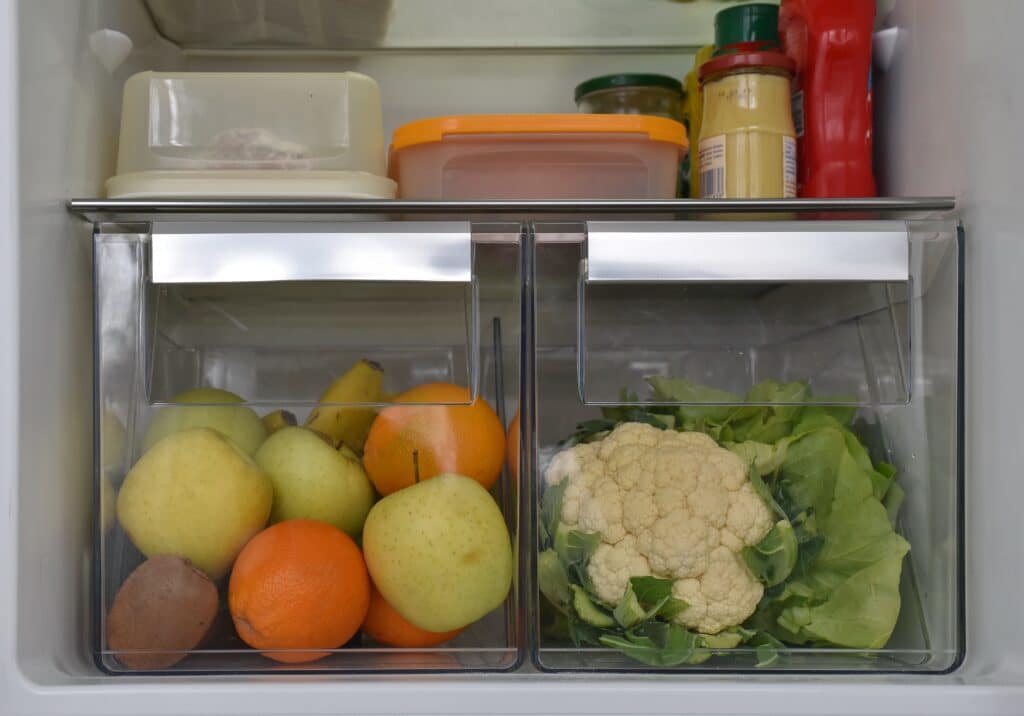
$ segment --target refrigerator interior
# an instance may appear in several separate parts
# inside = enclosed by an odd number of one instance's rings
[[[883,195],[955,195],[965,230],[965,517],[966,657],[961,667],[947,675],[789,677],[771,674],[713,677],[703,672],[673,676],[516,674],[416,677],[157,678],[114,679],[99,672],[91,657],[93,400],[91,226],[65,211],[67,198],[98,196],[115,163],[121,88],[127,77],[140,70],[356,70],[373,76],[381,85],[386,133],[416,117],[465,112],[573,111],[571,88],[588,77],[629,67],[679,76],[690,68],[694,48],[709,40],[716,3],[644,0],[654,8],[648,26],[609,25],[608,17],[622,17],[622,2],[495,2],[394,0],[389,30],[374,48],[302,48],[184,49],[161,37],[143,3],[132,0],[8,0],[0,5],[4,81],[0,82],[0,193],[6,224],[0,253],[0,394],[6,396],[0,433],[0,506],[7,517],[0,545],[0,703],[8,713],[149,713],[554,712],[855,713],[1017,713],[1024,698],[1024,622],[1019,616],[1024,540],[1019,539],[1020,464],[1018,355],[1023,347],[1016,325],[1022,251],[1015,229],[1017,169],[1024,159],[1017,138],[1024,82],[1011,60],[1024,7],[1014,2],[968,3],[955,0],[889,0],[879,4],[880,25],[898,28],[890,62],[876,74],[876,169]],[[131,38],[131,52],[117,65],[118,42],[95,32],[110,28]]]

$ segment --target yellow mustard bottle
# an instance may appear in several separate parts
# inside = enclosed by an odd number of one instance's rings
[[[691,149],[690,155],[687,160],[691,168],[689,179],[689,197],[694,198],[700,197],[699,173],[694,149],[698,146],[702,120],[703,107],[700,83],[698,76],[699,68],[712,57],[714,50],[714,45],[707,45],[699,49],[696,54],[693,68],[686,75],[684,79],[684,88],[685,94],[683,112],[683,118],[687,128]]]
[[[790,103],[790,84],[794,69],[794,60],[779,52],[768,49],[720,55],[704,63],[698,71],[703,93],[703,113],[700,131],[697,162],[701,197],[712,199],[753,198],[773,199],[795,197],[797,171],[795,130]]]

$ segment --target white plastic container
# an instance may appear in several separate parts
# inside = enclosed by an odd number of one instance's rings
[[[253,197],[294,196],[329,198],[394,198],[396,184],[385,177],[384,141],[378,85],[372,78],[356,73],[175,73],[143,72],[128,79],[124,90],[117,174],[107,182],[107,195],[120,198],[186,196]]]
[[[426,200],[523,199],[669,199],[675,197],[679,163],[688,148],[684,125],[667,118],[637,115],[574,114],[457,116],[421,120],[400,127],[394,135],[390,152],[389,175],[398,181],[401,198]]]

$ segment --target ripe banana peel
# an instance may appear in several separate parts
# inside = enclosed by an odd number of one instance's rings
[[[343,444],[360,454],[375,416],[376,410],[369,408],[322,405],[330,403],[377,403],[383,400],[382,390],[383,370],[379,364],[363,359],[334,381],[320,397],[320,406],[312,410],[304,425],[328,436],[338,444]]]

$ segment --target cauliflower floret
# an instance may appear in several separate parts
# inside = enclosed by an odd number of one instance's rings
[[[690,606],[673,620],[688,628],[707,634],[715,634],[728,627],[742,623],[753,613],[763,594],[763,587],[751,574],[736,552],[723,545],[714,549],[710,555],[707,569],[699,579],[695,578],[677,580],[673,587],[673,596],[686,602]]]
[[[637,543],[656,575],[675,579],[701,576],[707,568],[710,551],[721,542],[719,533],[706,521],[683,506],[676,509],[658,521],[650,528],[641,532]]]
[[[711,634],[744,621],[753,612],[764,590],[739,557],[743,547],[758,543],[773,526],[772,513],[752,488],[744,462],[703,433],[664,431],[643,423],[624,423],[596,443],[578,445],[555,456],[544,475],[549,486],[567,479],[560,518],[567,527],[601,535],[602,542],[589,561],[588,572],[598,598],[614,606],[622,600],[630,577],[651,575],[675,580],[673,593],[690,605],[674,618],[677,623]]]
[[[605,602],[617,604],[621,599],[630,578],[636,576],[651,576],[651,570],[647,561],[636,548],[636,538],[630,534],[614,545],[601,543],[591,558],[588,569],[588,573],[593,583],[596,595]]]

